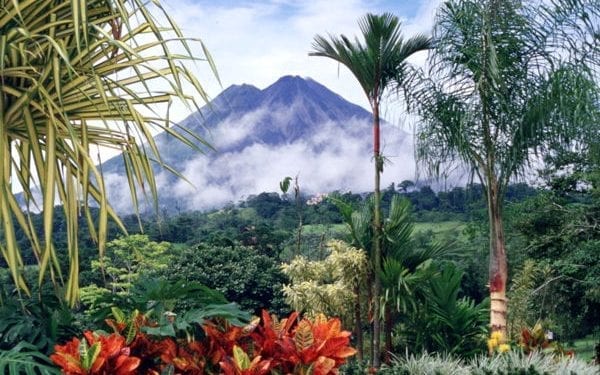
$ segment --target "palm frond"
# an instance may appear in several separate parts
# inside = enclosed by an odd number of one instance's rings
[[[367,96],[371,104],[380,99],[384,92],[393,81],[402,82],[404,81],[406,59],[413,54],[430,48],[430,38],[423,35],[417,35],[405,40],[401,33],[401,23],[398,17],[390,13],[385,13],[378,15],[369,13],[359,20],[362,40],[356,38],[352,40],[344,35],[338,37],[330,35],[326,38],[319,35],[315,36],[313,44],[313,51],[308,55],[315,56],[328,57],[347,67],[356,78]]]
[[[213,71],[215,66],[200,41],[185,38],[157,1],[150,3],[140,0],[66,0],[61,1],[7,1],[0,19],[0,155],[4,167],[0,171],[0,204],[5,246],[1,249],[16,285],[23,290],[29,290],[21,274],[23,262],[14,234],[13,217],[29,238],[40,267],[38,283],[45,282],[48,272],[53,280],[59,281],[63,275],[52,238],[55,203],[61,203],[67,219],[69,269],[66,275],[66,299],[73,304],[78,296],[78,279],[77,216],[84,214],[88,219],[91,235],[98,241],[99,255],[104,253],[108,219],[114,220],[122,229],[122,224],[108,201],[101,171],[90,156],[92,146],[113,148],[123,153],[133,204],[137,207],[137,189],[147,194],[156,202],[157,191],[152,164],[164,165],[152,136],[158,131],[165,131],[189,146],[198,149],[195,142],[198,138],[178,129],[164,110],[175,98],[191,109],[198,109],[197,97],[206,102],[208,98],[201,85],[191,74],[185,63],[201,60],[192,53],[191,45],[198,43]],[[43,237],[39,238],[29,223],[29,213],[37,207],[42,210],[44,219]],[[22,189],[26,214],[21,214],[13,191]],[[172,27],[164,27],[158,24],[154,15],[163,12]],[[99,220],[95,224],[90,213],[90,201],[100,208]],[[183,46],[187,55],[177,54],[173,52],[177,45]],[[41,203],[32,188],[35,184],[40,188]],[[159,91],[153,88],[162,86],[168,89]]]

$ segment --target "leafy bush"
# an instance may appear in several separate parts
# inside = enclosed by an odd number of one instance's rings
[[[347,363],[340,367],[340,374],[345,375],[362,375],[367,374],[370,368],[368,362],[358,360],[354,358],[348,361]]]
[[[0,350],[0,374],[20,375],[24,374],[28,375],[32,374],[37,375],[57,375],[60,373],[56,368],[52,367],[49,358],[38,351],[38,348],[25,342],[21,342],[13,347],[9,350]]]
[[[52,293],[43,291],[41,295],[35,295],[29,298],[13,295],[3,298],[3,302],[0,306],[0,349],[10,349],[22,342],[27,342],[43,353],[49,353],[56,342],[78,333],[79,331],[72,311]]]
[[[194,281],[176,280],[168,280],[163,277],[156,278],[142,278],[133,285],[129,293],[125,295],[108,293],[99,294],[91,298],[82,299],[84,303],[88,304],[86,313],[93,326],[103,322],[105,316],[109,314],[115,305],[127,311],[139,310],[145,312],[151,311],[158,316],[167,311],[181,312],[201,308],[213,304],[224,304],[228,302],[221,293]]]
[[[114,310],[115,319],[107,321],[115,332],[109,335],[99,332],[85,332],[85,341],[74,338],[64,345],[56,345],[56,353],[50,357],[68,375],[82,374],[97,375],[108,373],[122,375],[138,373],[177,373],[193,375],[222,373],[228,375],[283,373],[325,375],[337,373],[337,369],[356,351],[348,346],[350,333],[341,329],[340,319],[326,319],[323,315],[311,320],[297,320],[298,314],[294,313],[281,321],[263,311],[261,324],[258,319],[243,327],[220,319],[205,320],[202,315],[184,322],[179,317],[170,321],[172,331],[162,329],[142,315],[134,313],[130,320],[118,311]],[[174,328],[188,328],[190,323],[197,323],[205,333],[203,339],[178,338]]]
[[[465,297],[459,298],[461,280],[464,273],[451,263],[443,263],[440,270],[431,276],[428,281],[423,284],[422,295],[416,309],[404,317],[405,321],[397,327],[398,336],[401,344],[413,353],[428,352],[444,353],[467,357],[483,353],[484,339],[487,334],[487,299],[476,305],[473,300]]]
[[[259,253],[253,248],[245,246],[239,246],[221,247],[202,244],[195,247],[189,248],[181,252],[165,274],[166,278],[175,278],[199,282],[222,293],[227,300],[238,302],[243,309],[258,313],[263,308],[274,310],[283,309],[282,283],[285,278],[274,259]]]

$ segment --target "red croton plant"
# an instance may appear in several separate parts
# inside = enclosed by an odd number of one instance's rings
[[[148,374],[155,375],[166,373],[186,375],[214,374],[237,375],[288,374],[325,375],[338,373],[338,368],[357,351],[349,346],[350,332],[341,330],[340,319],[328,319],[321,315],[312,320],[298,319],[298,313],[292,313],[288,318],[280,320],[263,310],[262,321],[257,319],[244,328],[217,321],[208,321],[202,326],[205,336],[203,340],[176,339],[171,337],[153,337],[143,332],[142,327],[149,323],[143,319],[133,319],[130,323],[107,321],[115,332],[107,336],[87,331],[84,340],[74,338],[64,345],[57,345],[51,359],[68,375]]]

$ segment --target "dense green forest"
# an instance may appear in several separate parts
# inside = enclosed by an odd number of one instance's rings
[[[185,212],[171,216],[153,215],[141,217],[142,232],[136,215],[123,217],[129,234],[122,233],[116,226],[111,226],[103,276],[100,270],[96,244],[88,237],[83,219],[80,234],[82,301],[79,308],[87,317],[80,324],[92,324],[90,312],[99,310],[110,293],[119,292],[125,295],[155,277],[174,282],[181,280],[198,282],[223,294],[225,300],[238,302],[243,309],[257,313],[264,308],[284,315],[291,308],[286,303],[282,287],[290,282],[280,267],[300,255],[311,261],[321,261],[331,254],[326,243],[332,239],[350,240],[349,230],[335,202],[341,200],[357,208],[368,199],[369,194],[333,193],[323,197],[295,196],[274,192],[260,194],[218,210],[206,212]],[[540,319],[563,341],[568,342],[595,333],[600,327],[600,292],[599,286],[600,270],[597,255],[600,234],[597,228],[600,211],[598,197],[591,191],[577,191],[563,179],[552,183],[551,188],[534,188],[523,183],[510,185],[507,194],[507,238],[511,261],[511,298],[528,307],[510,316],[512,323],[532,326]],[[383,206],[386,217],[394,196],[410,203],[410,215],[415,224],[413,246],[422,248],[437,244],[447,249],[435,262],[450,262],[463,273],[458,294],[480,304],[486,297],[487,267],[487,229],[485,209],[481,186],[474,184],[436,193],[428,186],[416,186],[409,180],[383,190]],[[64,222],[60,215],[55,215],[55,236],[58,252],[65,250],[60,244],[67,242]],[[9,275],[4,272],[3,296],[12,294]],[[394,350],[405,350],[407,343],[398,338]]]

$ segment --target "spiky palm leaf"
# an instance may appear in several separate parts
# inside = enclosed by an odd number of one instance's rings
[[[78,297],[78,215],[86,215],[91,236],[97,240],[101,258],[104,251],[108,218],[123,226],[109,203],[101,172],[90,155],[93,147],[108,147],[122,152],[133,203],[137,207],[137,190],[141,188],[155,199],[157,193],[151,160],[163,164],[152,136],[156,130],[162,130],[190,146],[200,140],[180,129],[169,120],[168,108],[174,98],[198,108],[190,92],[207,101],[204,89],[184,64],[184,60],[206,60],[215,67],[201,42],[185,38],[156,0],[151,5],[141,0],[71,0],[21,1],[3,0],[0,18],[0,138],[0,213],[3,242],[0,249],[18,288],[28,292],[28,287],[22,275],[23,261],[16,238],[17,226],[28,237],[39,266],[39,283],[43,282],[48,272],[54,282],[63,280],[57,252],[53,245],[53,220],[56,202],[61,204],[66,218],[69,268],[65,296],[72,305]],[[28,212],[36,209],[43,211],[43,236],[38,236]],[[193,57],[191,50],[191,42],[198,43],[204,59]],[[25,208],[24,214],[13,191],[23,189]],[[99,206],[99,217],[96,224],[90,210],[90,201]],[[157,24],[156,15],[167,17],[170,27],[166,28]],[[39,187],[41,199],[35,195]],[[174,48],[186,51],[181,55]]]

